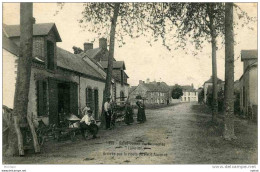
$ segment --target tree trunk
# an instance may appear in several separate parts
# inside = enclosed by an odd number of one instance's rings
[[[210,10],[209,14],[210,24],[211,37],[212,51],[212,73],[213,89],[212,96],[213,94],[212,109],[212,121],[215,122],[217,121],[218,107],[218,96],[217,75],[217,70],[216,53],[216,32],[214,22],[214,18],[212,14],[213,12],[213,8],[214,8],[212,4],[210,4]]]
[[[35,153],[40,153],[40,147],[39,145],[37,136],[33,122],[32,115],[27,115],[27,119],[31,132],[33,140],[33,142]]]
[[[234,80],[234,47],[233,26],[233,3],[226,3],[225,6],[225,79],[224,100],[225,109],[224,114],[224,131],[223,135],[226,140],[236,139],[234,132]]]
[[[117,21],[120,5],[120,3],[115,3],[114,6],[114,12],[113,17],[111,21],[110,39],[109,50],[108,64],[107,71],[105,87],[105,90],[103,96],[102,114],[102,124],[103,126],[105,122],[104,111],[104,104],[106,100],[106,98],[111,96],[110,89],[111,91],[111,81],[112,77],[113,63],[114,52],[115,38],[116,29]]]
[[[20,55],[18,64],[18,68],[16,85],[14,105],[14,120],[16,135],[17,133],[18,143],[19,155],[22,156],[24,155],[23,142],[23,138],[21,133],[20,126],[24,125],[25,127],[27,114],[28,98],[30,82],[31,69],[31,65],[33,42],[33,18],[32,13],[33,15],[33,9],[32,11],[33,4],[31,3],[20,3]]]

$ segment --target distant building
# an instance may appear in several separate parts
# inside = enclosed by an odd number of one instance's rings
[[[242,50],[241,53],[241,60],[244,64],[243,69],[243,74],[240,79],[240,111],[245,115],[251,118],[255,118],[257,121],[257,115],[258,99],[257,95],[258,91],[258,86],[257,82],[258,78],[257,76],[258,60],[258,51],[256,50]]]
[[[189,85],[181,86],[183,92],[183,96],[181,98],[181,102],[198,102],[198,91],[195,89],[194,88],[193,84]]]
[[[154,82],[149,82],[149,79],[145,84],[145,81],[140,80],[138,86],[131,87],[130,89],[129,100],[132,105],[134,105],[136,102],[136,96],[140,96],[146,99],[145,102],[145,104],[167,104],[167,100],[168,102],[170,98],[169,96],[170,88],[165,82],[158,82],[152,81]]]
[[[207,98],[207,94],[211,92],[212,92],[213,80],[212,75],[211,78],[209,80],[205,81],[203,86],[204,90],[204,101],[206,104]],[[220,89],[224,90],[224,86],[225,82],[218,78],[217,77],[217,82],[218,90],[220,90]]]

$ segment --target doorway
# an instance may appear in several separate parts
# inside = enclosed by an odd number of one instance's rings
[[[69,84],[65,83],[58,83],[58,114],[66,114],[66,115],[70,113],[70,88]]]

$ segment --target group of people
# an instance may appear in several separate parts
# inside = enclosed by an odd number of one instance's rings
[[[82,114],[83,112],[83,117],[80,122],[80,128],[83,138],[86,139],[85,134],[86,131],[88,130],[93,136],[95,139],[98,131],[98,127],[96,124],[96,122],[92,115],[92,110],[88,107],[87,106],[83,109]],[[111,123],[113,126],[113,121],[114,121],[113,117],[115,117],[115,114],[113,114],[112,102],[111,104],[110,99],[108,96],[104,104],[105,119],[106,125],[106,129],[111,129]],[[125,111],[124,122],[128,125],[129,125],[134,122],[133,117],[133,110],[129,102],[127,100],[125,103]],[[136,103],[136,104],[138,108],[137,118],[137,122],[142,123],[146,122],[145,107],[142,101],[138,100]]]

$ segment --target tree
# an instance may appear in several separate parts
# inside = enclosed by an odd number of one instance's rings
[[[223,38],[225,27],[224,23],[225,11],[225,7],[224,3],[170,3],[168,9],[167,16],[177,28],[176,35],[178,39],[177,43],[179,44],[178,48],[179,47],[185,48],[187,40],[190,38],[194,41],[191,42],[195,45],[196,49],[202,49],[204,41],[209,42],[212,47],[212,65],[213,87],[213,91],[212,114],[212,121],[215,122],[216,120],[218,108],[217,97],[217,66],[216,59],[217,43],[216,41],[218,37]],[[253,20],[242,10],[236,5],[236,13],[239,19],[244,19],[242,26],[243,26]],[[239,23],[235,23],[237,27]]]
[[[182,86],[180,86],[176,84],[173,88],[172,91],[172,98],[175,99],[179,99],[182,95],[183,97],[183,91],[181,87]]]
[[[226,140],[236,139],[234,132],[234,119],[233,121],[234,115],[234,44],[233,23],[233,3],[226,3],[225,6],[225,77],[224,104],[225,109],[224,114],[224,131],[223,135]]]
[[[198,96],[198,101],[201,105],[203,103],[204,99],[204,88],[202,88],[199,93]]]
[[[171,3],[170,6],[170,15],[169,17],[172,21],[177,27],[177,36],[182,45],[186,46],[187,36],[192,38],[195,43],[195,47],[198,49],[203,47],[201,45],[205,40],[211,43],[212,47],[212,66],[213,86],[212,119],[214,121],[216,121],[217,111],[218,111],[217,94],[217,75],[216,56],[216,52],[217,48],[216,39],[218,35],[223,34],[224,7],[223,3]]]
[[[128,36],[132,38],[136,38],[147,35],[147,30],[154,30],[155,25],[152,23],[153,19],[157,14],[157,9],[164,3],[132,3],[126,2],[128,3],[84,3],[84,11],[82,12],[83,16],[79,22],[84,30],[88,30],[89,32],[96,33],[97,37],[109,37],[109,48],[108,65],[106,79],[105,88],[103,96],[103,105],[107,97],[111,97],[110,96],[112,73],[113,65],[112,60],[114,56],[114,52],[115,40],[116,40],[120,47],[125,44],[124,37]],[[62,9],[65,3],[59,3],[60,8]],[[103,112],[102,114],[102,124],[104,121]],[[155,40],[157,39],[155,35]]]
[[[74,54],[79,54],[83,52],[83,50],[79,47],[73,46],[72,48],[74,52]]]
[[[14,108],[13,113],[14,131],[8,139],[11,139],[7,155],[14,155],[17,151],[17,147],[20,156],[23,156],[24,154],[23,136],[20,127],[27,127],[27,124],[29,124],[33,137],[35,152],[39,152],[40,150],[33,124],[32,123],[30,115],[27,115],[28,99],[30,81],[31,71],[32,56],[33,42],[33,19],[34,21],[33,14],[33,3],[20,3],[20,49],[18,65],[16,85],[15,89]]]

